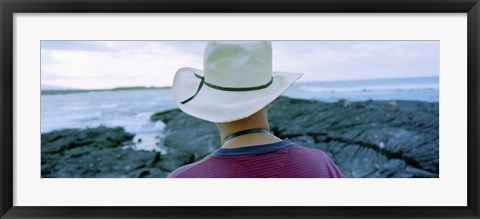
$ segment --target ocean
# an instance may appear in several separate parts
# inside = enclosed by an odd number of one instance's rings
[[[321,82],[295,83],[283,94],[290,97],[305,99],[314,99],[327,102],[334,102],[340,99],[346,99],[350,101],[381,100],[411,100],[416,101],[439,102],[439,81],[438,77],[423,77],[419,78],[380,79],[366,80],[339,81]]]
[[[150,116],[155,113],[176,108],[173,101],[171,89],[159,89],[116,90],[108,91],[96,91],[76,93],[48,95],[41,95],[41,132],[44,133],[59,129],[96,127],[101,125],[110,127],[121,126],[127,131],[135,134],[135,140],[136,144],[134,149],[163,151],[161,143],[162,135],[165,125],[161,122],[150,122]],[[351,101],[378,100],[405,100],[435,102],[439,102],[439,77],[424,77],[418,78],[384,79],[346,81],[294,83],[283,95],[294,98],[311,99],[328,102],[333,102],[343,99]]]

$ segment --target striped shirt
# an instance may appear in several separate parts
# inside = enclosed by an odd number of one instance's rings
[[[229,149],[220,148],[196,163],[189,164],[181,167],[168,175],[168,178],[339,178],[343,177],[340,171],[329,157],[323,151],[316,149],[304,147],[285,139],[279,142],[267,144]]]

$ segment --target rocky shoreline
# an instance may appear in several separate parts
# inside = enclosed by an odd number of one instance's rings
[[[112,128],[100,126],[96,128],[80,129],[65,129],[42,134],[41,165],[41,173],[42,177],[51,178],[135,178],[152,176],[153,177],[165,177],[166,173],[154,165],[160,158],[160,153],[151,151],[132,150],[131,146],[134,135],[125,131],[120,127]]]
[[[281,138],[287,138],[299,144],[325,151],[337,165],[346,177],[379,177],[384,178],[439,177],[439,139],[438,102],[433,103],[416,101],[372,101],[352,102],[341,100],[335,103],[327,103],[310,100],[305,100],[280,97],[269,107],[269,118],[272,130]],[[113,128],[101,127],[86,129],[65,129],[42,134],[42,177],[163,177],[180,166],[198,161],[219,147],[219,137],[215,125],[192,117],[176,109],[154,114],[151,118],[152,121],[162,121],[166,124],[162,141],[167,151],[164,155],[154,151],[141,151],[131,149],[133,134],[127,133],[121,127]]]

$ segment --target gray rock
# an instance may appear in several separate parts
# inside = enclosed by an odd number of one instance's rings
[[[96,127],[98,128],[80,129],[68,129],[55,131],[48,133],[42,134],[42,154],[41,158],[42,164],[42,177],[71,178],[96,178],[100,177],[105,178],[130,177],[165,177],[167,173],[155,167],[160,160],[159,152],[141,151],[134,150],[127,148],[123,150],[121,146],[132,143],[133,135],[124,131],[123,128],[118,128]]]

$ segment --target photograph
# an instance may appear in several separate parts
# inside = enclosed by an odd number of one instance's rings
[[[259,39],[233,41],[211,40],[40,40],[41,141],[41,178],[439,178],[439,108],[440,40],[277,40]]]
[[[2,121],[0,160],[0,218],[326,218],[479,218],[478,191],[479,148],[478,127],[480,10],[479,0],[377,1],[368,0],[352,1],[246,1],[91,0],[87,1],[43,0],[0,0],[1,27],[0,54]]]

